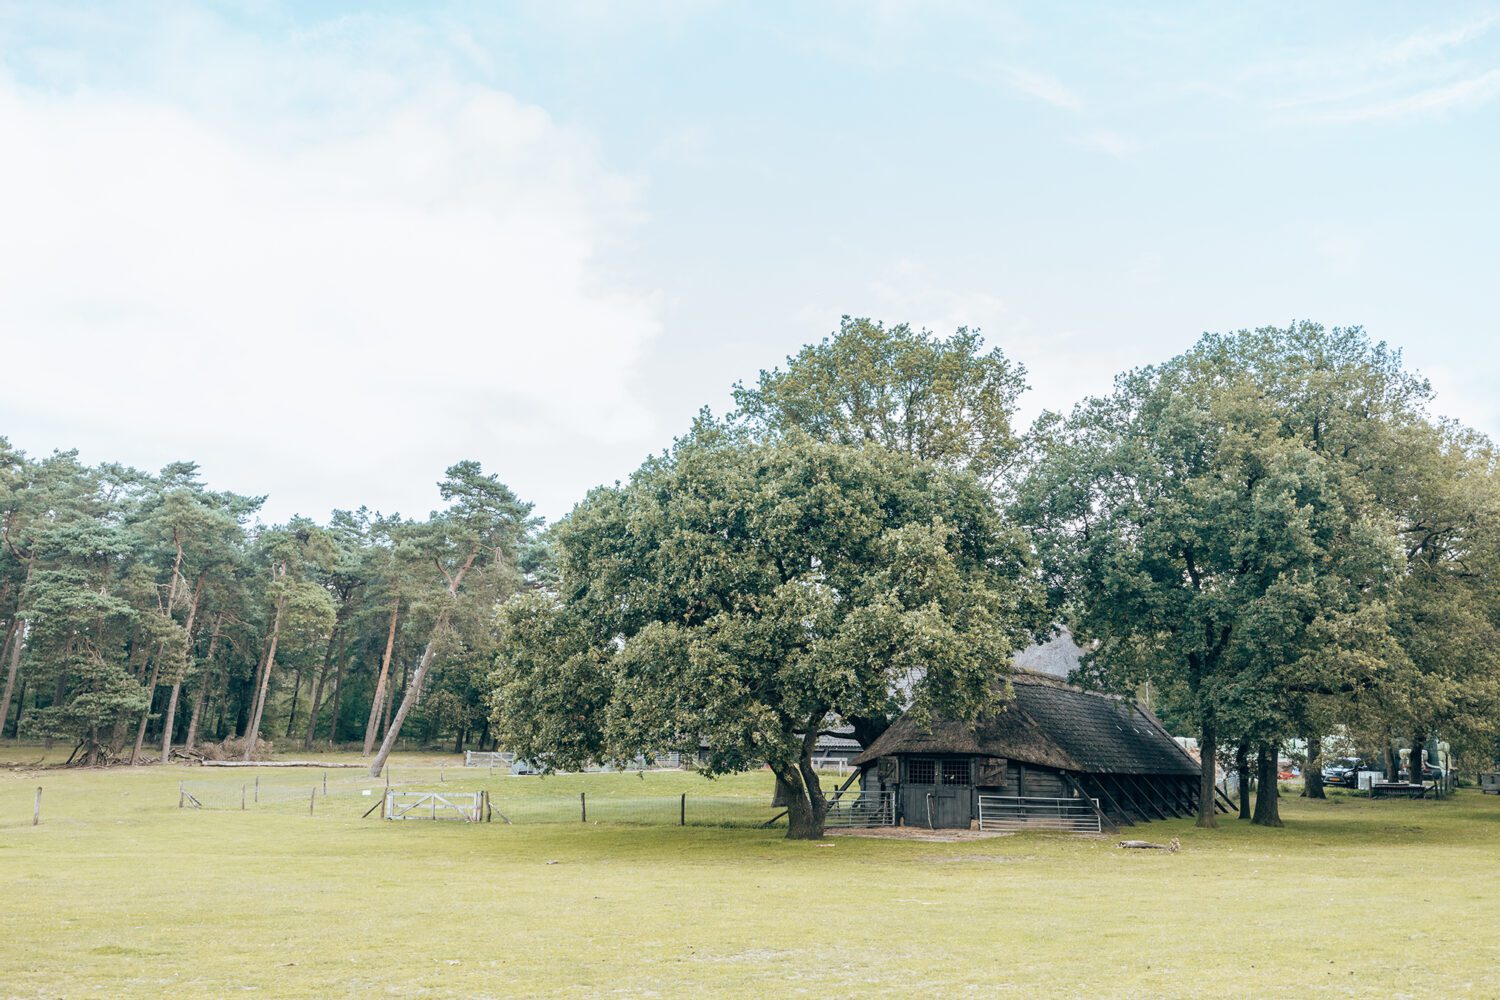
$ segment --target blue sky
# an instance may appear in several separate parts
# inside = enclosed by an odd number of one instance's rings
[[[556,518],[592,485],[621,477],[683,429],[700,405],[726,409],[730,386],[831,331],[843,312],[932,327],[976,326],[1032,372],[1025,417],[1107,388],[1114,372],[1174,355],[1202,332],[1306,319],[1365,326],[1435,382],[1438,411],[1500,433],[1496,231],[1500,210],[1500,6],[1472,5],[1191,6],[916,3],[750,4],[589,2],[523,5],[0,5],[0,366],[13,367],[0,400],[0,432],[34,453],[61,446],[146,467],[195,457],[215,487],[270,493],[270,516],[356,505],[424,513],[444,464],[474,456]]]

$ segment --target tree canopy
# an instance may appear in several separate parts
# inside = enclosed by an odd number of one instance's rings
[[[705,771],[720,774],[769,764],[788,796],[789,837],[819,837],[827,806],[811,760],[814,741],[827,724],[845,716],[885,711],[893,698],[962,718],[973,718],[1003,695],[997,668],[1036,631],[1042,610],[1025,536],[1005,522],[987,491],[972,477],[878,447],[829,444],[798,435],[765,442],[703,420],[667,454],[649,461],[624,485],[597,489],[555,529],[559,579],[556,594],[529,596],[504,608],[494,702],[496,729],[511,749],[550,768],[706,747]]]

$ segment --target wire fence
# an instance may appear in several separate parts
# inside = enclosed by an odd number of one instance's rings
[[[635,776],[600,782],[596,776],[592,787],[579,792],[553,790],[552,779],[513,776],[500,767],[492,774],[485,767],[395,767],[376,779],[361,769],[238,769],[226,775],[180,782],[178,807],[189,810],[254,812],[309,816],[378,819],[387,790],[456,793],[488,792],[492,822],[522,825],[574,823],[655,826],[762,827],[779,818],[784,810],[771,805],[769,787],[763,795],[715,795],[692,792],[658,792],[638,786]]]

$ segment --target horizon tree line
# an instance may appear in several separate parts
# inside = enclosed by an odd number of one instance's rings
[[[1341,731],[1365,747],[1442,734],[1472,760],[1493,753],[1500,710],[1500,485],[1493,443],[1473,430],[1431,416],[1432,387],[1360,330],[1304,324],[1204,337],[1179,357],[1119,375],[1112,391],[1016,428],[1026,370],[966,328],[948,337],[846,316],[837,333],[734,389],[736,410],[722,418],[703,411],[686,434],[622,484],[597,489],[545,532],[527,504],[473,461],[452,465],[439,489],[445,507],[418,521],[361,510],[267,526],[255,521],[263,498],[208,491],[189,462],[149,474],[111,464],[87,467],[70,451],[32,460],[0,440],[0,734],[73,742],[74,760],[143,762],[211,740],[248,757],[262,741],[360,743],[376,774],[398,739],[507,747],[556,768],[709,742],[709,771],[718,774],[770,762],[799,835],[818,836],[827,801],[809,764],[811,742],[824,727],[847,723],[866,746],[906,707],[971,719],[1004,699],[1008,654],[1065,622],[1088,650],[1082,682],[1113,691],[1153,690],[1167,723],[1198,735],[1203,752],[1203,825],[1214,825],[1212,786],[1222,765],[1262,778],[1253,821],[1277,826],[1275,760],[1287,740],[1307,740],[1311,775],[1322,738]]]

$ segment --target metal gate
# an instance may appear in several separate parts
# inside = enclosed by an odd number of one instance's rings
[[[453,820],[474,823],[482,821],[487,813],[488,796],[485,792],[462,793],[440,792],[422,792],[387,790],[386,795],[384,817],[389,820]]]
[[[1098,833],[1101,827],[1096,801],[1079,798],[1051,798],[993,795],[979,795],[979,829],[984,830],[1055,830]]]
[[[895,791],[859,790],[855,789],[836,794],[829,802],[829,806],[824,825],[831,828],[859,828],[895,825]]]

